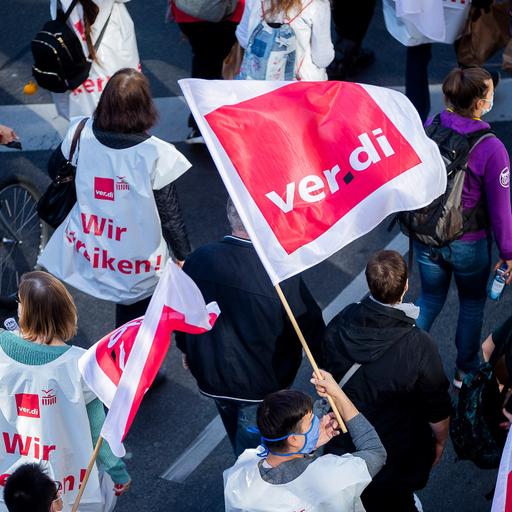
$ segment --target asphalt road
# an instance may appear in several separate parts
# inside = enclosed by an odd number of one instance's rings
[[[235,461],[225,438],[183,483],[170,482],[159,477],[189,446],[217,414],[213,403],[198,393],[194,380],[181,366],[178,351],[172,347],[164,364],[168,382],[145,399],[126,442],[128,467],[133,479],[133,488],[119,502],[117,510],[124,512],[223,510],[222,487],[222,471]],[[176,26],[165,22],[165,1],[135,0],[127,4],[136,26],[143,69],[148,74],[155,98],[180,94],[175,80],[189,75],[190,53],[187,43],[181,39]],[[47,15],[48,0],[14,0],[8,9],[4,5],[0,17],[0,123],[2,105],[10,105],[51,102],[49,95],[41,90],[32,97],[23,96],[21,88],[30,75],[30,56],[26,51],[27,45]],[[177,144],[194,165],[178,182],[178,190],[193,248],[218,239],[228,231],[224,213],[227,194],[205,148]],[[478,512],[490,509],[490,502],[483,497],[493,488],[496,472],[479,470],[469,462],[456,462],[450,446],[441,463],[434,470],[427,488],[419,493],[426,511],[443,511]],[[363,269],[370,254],[386,246],[396,233],[388,233],[384,222],[370,234],[352,243],[333,257],[305,273],[305,278],[318,302],[324,307],[345,288]],[[379,10],[368,34],[367,45],[375,51],[377,59],[374,65],[357,79],[362,82],[391,86],[403,84],[405,50],[387,35]],[[73,291],[79,310],[79,330],[76,343],[86,348],[113,328],[114,309],[112,305]],[[456,291],[453,287],[444,309],[431,331],[438,342],[447,373],[451,378],[455,356],[453,343],[457,311]],[[47,179],[44,170],[49,154],[48,150],[20,153],[0,153],[0,173],[27,174],[43,187]],[[512,311],[512,295],[509,290],[501,302],[487,304],[482,338]],[[430,70],[432,83],[438,83],[455,62],[451,47],[437,45]],[[507,121],[494,125],[498,134],[511,151],[512,123]],[[296,387],[312,392],[309,382],[310,369],[305,361],[296,380]],[[410,301],[418,295],[417,273],[414,268],[411,280]]]

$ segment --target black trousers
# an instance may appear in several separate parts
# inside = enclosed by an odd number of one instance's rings
[[[428,75],[428,66],[431,59],[431,54],[432,44],[423,44],[417,46],[407,47],[406,62],[406,73],[405,82],[406,94],[417,110],[423,122],[427,119],[430,109],[430,99]]]
[[[365,489],[361,496],[362,501],[366,512],[381,512],[385,511],[402,512],[418,512],[414,500],[414,494],[412,490],[406,491],[405,490],[376,488],[370,484],[370,486]]]
[[[182,32],[188,39],[192,49],[192,70],[191,74],[192,78],[213,79],[222,79],[222,67],[223,61],[230,51],[236,40],[235,31],[238,23],[228,21],[224,21],[219,23],[203,22],[179,23],[179,27]],[[197,126],[192,116],[189,116],[189,126],[197,129]]]
[[[334,24],[339,38],[343,38],[360,45],[364,39],[372,18],[377,0],[359,0],[355,1],[339,0],[334,0],[332,14]]]
[[[116,328],[134,319],[144,315],[147,308],[149,304],[151,297],[147,298],[130,305],[116,304],[116,311],[115,326]]]

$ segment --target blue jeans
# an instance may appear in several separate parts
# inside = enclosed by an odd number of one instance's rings
[[[216,398],[215,402],[229,439],[236,457],[238,457],[245,449],[252,448],[256,448],[260,443],[260,438],[259,434],[255,434],[247,431],[247,427],[256,427],[256,414],[259,403],[244,402],[233,400]]]
[[[454,276],[458,292],[460,305],[455,341],[457,352],[456,366],[461,370],[466,371],[476,368],[479,364],[480,338],[484,310],[487,294],[487,284],[490,272],[491,256],[490,252],[491,244],[490,239],[482,239],[475,242],[454,240],[449,246],[437,249],[431,248],[418,242],[414,242],[414,249],[419,268],[421,283],[421,294],[418,303],[420,310],[420,315],[417,322],[418,327],[428,331],[444,305],[448,292],[452,274]]]

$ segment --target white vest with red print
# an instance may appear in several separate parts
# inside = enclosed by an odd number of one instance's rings
[[[78,367],[78,360],[85,350],[73,346],[54,361],[43,365],[26,365],[11,359],[0,347],[0,512],[7,511],[3,498],[3,487],[7,478],[19,466],[25,463],[40,462],[51,477],[60,484],[65,512],[70,511],[78,492],[93,450],[92,440],[86,405],[96,397],[82,382]],[[104,510],[97,469],[95,465],[81,501],[80,512],[100,512]]]
[[[77,201],[65,220],[56,230],[37,262],[54,275],[68,284],[94,297],[123,304],[131,304],[151,295],[163,270],[168,257],[167,245],[163,237],[160,220],[152,189],[160,189],[175,180],[192,165],[174,146],[155,137],[151,137],[137,145],[124,149],[113,149],[103,145],[94,137],[90,119],[81,133],[80,144],[76,152],[78,160],[75,182],[77,195]],[[62,144],[62,153],[68,158],[71,140],[79,120],[75,117]]]

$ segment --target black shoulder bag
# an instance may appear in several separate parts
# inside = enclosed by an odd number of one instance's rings
[[[79,143],[80,135],[88,119],[87,117],[81,120],[76,128],[71,144],[69,157],[65,163],[55,172],[49,168],[49,173],[52,180],[48,188],[39,201],[37,207],[38,216],[53,228],[57,228],[65,219],[76,202],[77,198],[76,195],[75,182],[76,166],[72,163],[75,152]]]

